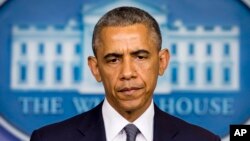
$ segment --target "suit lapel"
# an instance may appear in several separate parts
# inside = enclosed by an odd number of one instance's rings
[[[96,107],[87,113],[86,114],[83,118],[81,124],[80,123],[78,129],[82,136],[83,141],[106,141],[106,139],[104,123],[102,115],[102,106],[103,102]],[[176,136],[178,135],[178,131],[179,131],[172,119],[171,116],[166,113],[162,111],[155,105],[154,106],[155,111],[154,120],[154,126],[153,141],[162,141],[171,140]]]
[[[174,137],[178,135],[178,131],[179,131],[175,124],[174,125],[172,118],[171,120],[171,116],[166,113],[165,113],[162,111],[155,105],[154,107],[155,107],[154,124],[154,130],[153,137],[153,141],[160,141],[173,140]]]
[[[99,105],[87,113],[86,112],[86,116],[81,120],[83,121],[79,126],[79,128],[78,128],[82,135],[84,141],[106,141],[106,137],[105,132],[104,123],[102,115],[102,106],[103,102],[102,101]]]

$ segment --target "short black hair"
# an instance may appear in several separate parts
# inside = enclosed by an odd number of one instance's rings
[[[124,7],[119,7],[112,10],[103,15],[99,20],[95,26],[94,29],[92,41],[92,47],[94,55],[96,56],[96,53],[97,47],[100,43],[100,34],[103,28],[113,26],[120,26],[120,27],[132,25],[137,24],[142,24],[146,26],[150,31],[152,39],[154,40],[159,51],[160,50],[161,50],[162,39],[161,35],[160,28],[156,20],[147,12],[141,9],[135,7],[123,6]]]

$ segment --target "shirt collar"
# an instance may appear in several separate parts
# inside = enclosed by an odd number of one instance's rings
[[[129,121],[128,121],[123,117],[110,105],[106,99],[105,98],[102,108],[102,113],[104,121],[105,127],[106,137],[108,141],[113,140],[123,129],[126,125],[130,123]],[[132,123],[135,124],[140,131],[142,135],[146,138],[147,141],[152,141],[153,139],[153,124],[154,112],[153,99],[150,105],[146,111],[137,119]]]
[[[116,135],[118,135],[120,132],[129,122],[124,118],[110,105],[106,99],[105,99],[103,103],[102,109],[102,113],[104,121],[106,136],[107,140],[110,141],[114,139]]]
[[[153,139],[153,123],[154,119],[153,121],[154,115],[154,108],[153,99],[150,105],[146,111],[137,119],[133,122],[140,131],[142,135],[146,138],[147,141],[152,141]]]

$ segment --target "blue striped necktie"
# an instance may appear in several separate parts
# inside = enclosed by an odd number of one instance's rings
[[[133,124],[129,124],[125,126],[124,129],[126,133],[127,136],[126,141],[135,141],[137,134],[140,132],[138,128]]]

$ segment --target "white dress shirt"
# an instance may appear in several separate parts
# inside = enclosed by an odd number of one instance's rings
[[[123,128],[128,124],[131,123],[128,121],[123,117],[110,105],[106,99],[105,98],[102,108],[102,113],[104,121],[105,128],[106,138],[107,141],[126,141],[126,134]],[[140,132],[137,136],[136,141],[152,141],[153,139],[153,126],[154,110],[153,99],[150,105],[146,111],[137,119],[132,123],[140,130]]]

